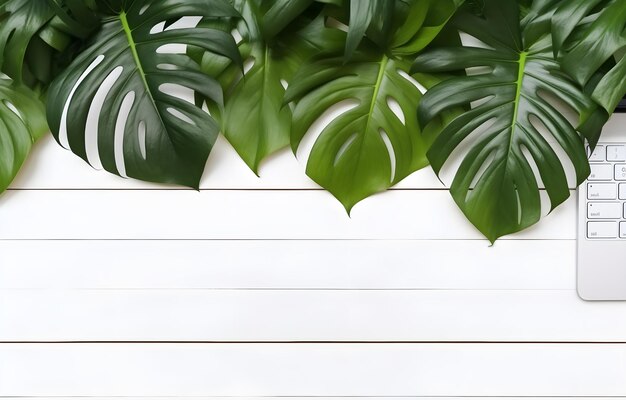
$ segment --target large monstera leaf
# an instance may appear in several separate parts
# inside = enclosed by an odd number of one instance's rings
[[[427,156],[438,175],[446,162],[462,143],[468,146],[451,186],[452,197],[472,223],[491,241],[535,224],[541,216],[540,180],[544,185],[553,209],[571,196],[562,162],[552,146],[559,147],[575,169],[577,184],[581,184],[590,172],[584,142],[596,143],[602,125],[608,117],[570,78],[560,71],[560,66],[554,57],[548,28],[543,36],[521,29],[518,2],[514,0],[484,0],[483,15],[474,15],[469,8],[464,8],[453,21],[454,26],[486,44],[490,49],[467,46],[437,48],[423,53],[416,59],[413,70],[428,73],[442,73],[482,66],[482,71],[472,75],[452,78],[436,86],[425,95],[419,107],[419,118],[424,124],[443,112],[459,105],[474,104],[448,124],[433,144]],[[579,131],[555,106],[555,101],[569,105],[580,117]],[[526,20],[525,27],[534,30],[543,25]],[[540,38],[533,42],[524,42],[523,37]],[[538,169],[539,177],[534,174],[532,164]]]
[[[285,86],[289,84],[300,64],[316,53],[341,46],[341,39],[330,37],[322,18],[312,19],[302,15],[313,1],[291,0],[234,0],[234,5],[244,18],[235,28],[242,37],[239,47],[247,66],[242,77],[240,68],[225,61],[220,62],[210,53],[204,54],[203,69],[208,74],[217,76],[225,91],[225,107],[223,111],[211,107],[211,113],[221,121],[223,134],[250,168],[257,174],[262,161],[270,155],[289,145],[292,114],[290,107],[284,107]],[[279,36],[278,27],[283,28]]]
[[[626,0],[563,0],[552,18],[555,49],[557,54],[562,50],[562,69],[572,76],[578,84],[585,86],[592,85],[594,99],[605,108],[611,114],[626,92],[626,59],[624,51],[626,47]],[[608,61],[613,65],[609,72],[602,71]]]
[[[39,99],[36,93],[25,87],[16,84],[7,79],[0,79],[0,193],[4,191],[12,182],[29,153],[35,141],[41,137],[47,130],[44,105]]]
[[[92,39],[89,46],[53,83],[49,91],[48,116],[52,132],[61,145],[70,149],[92,165],[118,175],[154,182],[173,183],[197,188],[208,157],[219,131],[218,126],[208,114],[190,102],[173,95],[168,89],[181,87],[193,90],[219,103],[222,101],[222,90],[216,81],[200,71],[200,66],[185,54],[168,52],[166,45],[176,44],[196,47],[222,55],[240,63],[237,47],[230,33],[210,28],[176,28],[172,23],[188,16],[200,16],[206,18],[231,18],[239,14],[224,0],[130,0],[120,2],[121,8],[113,9],[100,30]],[[92,121],[96,123],[97,129],[87,128],[87,124]],[[171,28],[159,30],[158,25],[166,23]]]
[[[428,163],[425,155],[438,123],[432,124],[426,131],[420,129],[415,112],[422,96],[421,92],[408,76],[412,59],[439,31],[456,10],[455,1],[429,1],[417,0],[407,2],[399,0],[395,6],[402,6],[407,23],[394,26],[390,33],[390,45],[386,50],[366,39],[348,60],[341,54],[311,61],[301,68],[286,92],[286,102],[295,102],[292,132],[292,147],[296,152],[313,123],[341,103],[354,102],[357,106],[333,119],[323,130],[313,146],[307,165],[307,174],[341,201],[348,212],[360,201],[373,194],[386,190]],[[429,87],[438,81],[434,78],[421,74],[412,76],[423,86]]]

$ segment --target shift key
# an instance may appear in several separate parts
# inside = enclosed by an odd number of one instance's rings
[[[607,239],[616,238],[618,233],[618,226],[617,222],[588,222],[587,227],[587,237],[590,239]]]
[[[612,164],[591,164],[591,173],[588,179],[590,181],[608,181],[613,180],[613,174],[614,172]]]
[[[589,219],[620,219],[622,214],[622,208],[621,203],[617,202],[606,203],[596,202],[588,203],[587,214]]]
[[[588,183],[587,188],[587,195],[589,200],[617,200],[617,185],[614,183]]]

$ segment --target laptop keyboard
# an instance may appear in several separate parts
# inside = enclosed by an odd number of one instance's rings
[[[587,181],[586,218],[586,231],[588,239],[618,240],[626,240],[626,144],[611,144],[599,144],[590,156],[591,174]]]

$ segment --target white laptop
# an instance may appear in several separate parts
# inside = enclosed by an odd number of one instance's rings
[[[591,168],[592,172],[588,180],[579,188],[578,196],[577,264],[578,262],[577,284],[579,296],[585,300],[598,301],[607,301],[626,300],[626,113],[622,113],[626,104],[626,98],[620,106],[620,111],[613,116],[603,132],[600,143],[590,157]]]

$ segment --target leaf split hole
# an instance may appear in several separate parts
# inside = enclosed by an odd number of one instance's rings
[[[239,44],[243,41],[243,37],[241,34],[238,29],[233,29],[231,32],[231,34],[236,43]]]
[[[173,64],[166,63],[162,63],[157,65],[157,68],[161,70],[168,71],[175,71],[179,69],[179,67]]]
[[[522,207],[522,203],[519,189],[517,186],[515,189],[516,200],[517,210],[517,224],[520,225],[522,221],[523,212]]]
[[[82,83],[93,70],[99,65],[100,65],[105,58],[104,55],[100,55],[94,59],[94,60],[81,75],[70,92],[68,96],[62,112],[59,129],[59,141],[61,146],[67,149],[70,149],[67,127],[67,118],[70,106],[73,100],[74,95]]]
[[[400,75],[405,79],[411,83],[423,94],[427,93],[427,88],[425,87],[415,79],[406,72],[402,70],[398,69],[397,72]]]
[[[194,121],[188,116],[175,108],[170,107],[166,109],[170,114],[179,119],[187,123],[192,125],[196,125]]]
[[[463,31],[459,31],[461,38],[462,43],[464,47],[477,47],[479,48],[495,50],[495,48],[489,45],[475,37]]]
[[[289,84],[285,79],[281,79],[280,82],[282,87],[286,90],[288,89],[289,85]]]
[[[137,132],[137,134],[139,145],[141,155],[144,160],[148,159],[147,158],[146,139],[146,125],[145,121],[141,120],[139,124]]]
[[[164,83],[159,86],[159,91],[163,93],[177,98],[182,99],[193,104],[194,100],[195,92],[191,89],[185,86],[178,84],[168,83]]]
[[[202,20],[202,16],[185,16],[178,19],[171,24],[165,27],[163,31],[167,31],[184,29],[188,29],[197,27]]]
[[[578,126],[579,114],[576,110],[572,104],[568,104],[564,99],[549,91],[544,89],[539,89],[536,93],[545,103],[544,105],[555,110],[566,119],[571,126],[574,127]]]
[[[140,16],[142,15],[150,8],[151,4],[149,3],[147,4],[146,4],[139,10],[139,14]]]
[[[475,109],[485,104],[492,100],[497,96],[493,95],[490,95],[479,99],[475,100],[470,103],[472,109]]]
[[[542,188],[544,185],[543,180],[542,180],[538,166],[531,152],[526,145],[522,143],[519,146],[520,151],[522,154],[526,163],[528,168],[530,168],[537,183],[538,187]]]
[[[152,35],[156,34],[161,33],[164,31],[165,27],[165,21],[161,21],[153,26],[150,31],[151,36]]]
[[[327,126],[342,115],[357,107],[359,103],[357,100],[349,99],[337,103],[327,109],[310,127],[301,141],[297,153],[297,159],[308,159],[316,141]]]
[[[387,104],[390,109],[396,116],[400,122],[404,125],[406,125],[406,120],[405,115],[399,103],[395,98],[391,97],[387,97]]]
[[[559,143],[556,138],[555,133],[550,130],[547,126],[538,116],[531,114],[529,117],[529,122],[541,137],[534,140],[538,141],[544,139],[557,156],[564,169],[567,179],[568,186],[574,189],[577,185],[576,171],[572,159],[575,155],[573,154],[568,155],[566,151]],[[581,139],[579,146],[582,155],[585,150],[584,142]],[[563,141],[568,141],[568,137],[563,137]],[[563,135],[566,132],[559,132]],[[572,132],[575,132],[572,126]]]
[[[339,163],[341,159],[346,153],[350,147],[354,142],[357,138],[359,134],[355,133],[350,136],[346,142],[344,142],[338,151],[335,157],[333,165],[335,166]]]
[[[470,150],[477,146],[484,135],[496,122],[497,118],[494,117],[487,120],[468,133],[464,132],[466,134],[461,141],[456,145],[454,149],[449,155],[440,173],[440,178],[445,182],[452,182],[452,180],[459,169],[462,162],[467,156]]]
[[[98,170],[104,169],[99,154],[99,129],[100,121],[106,121],[110,116],[110,110],[103,110],[104,104],[107,100],[108,96],[116,82],[117,82],[125,69],[121,66],[117,66],[112,70],[102,82],[91,102],[87,117],[85,129],[85,149],[89,165]],[[101,133],[106,135],[106,132]]]
[[[348,32],[349,31],[349,27],[345,24],[332,17],[327,17],[325,22],[325,26],[329,28],[332,28],[340,30],[344,32]]]
[[[247,59],[246,59],[244,63],[243,68],[244,75],[247,75],[252,69],[256,63],[256,62],[255,58],[251,57]]]
[[[204,101],[203,100],[201,109],[205,112],[210,116],[212,116],[210,111],[209,106],[207,101]]]
[[[14,104],[8,100],[4,99],[6,100],[2,100],[3,104],[12,112],[23,122],[25,122],[23,115],[20,112]]]
[[[390,183],[394,182],[396,175],[396,167],[397,169],[396,160],[396,156],[394,148],[392,143],[387,133],[383,129],[379,129],[379,133],[386,147],[390,160],[391,174],[390,179]]]
[[[127,178],[127,175],[125,163],[124,150],[127,126],[130,113],[135,100],[135,92],[133,91],[127,93],[123,100],[118,113],[115,126],[114,135],[114,157],[117,170],[120,176]],[[141,142],[139,142],[139,147],[141,147]],[[144,142],[144,148],[145,146],[145,140]]]
[[[186,54],[187,48],[188,47],[184,44],[176,43],[171,43],[160,46],[156,49],[158,50],[156,50],[158,54]]]
[[[476,172],[473,179],[470,184],[469,188],[472,190],[476,188],[476,187],[485,176],[485,174],[487,171],[494,163],[497,151],[492,149],[484,160],[480,167]],[[466,202],[470,199],[466,198]]]
[[[467,76],[489,75],[493,73],[495,69],[493,67],[487,66],[477,66],[475,67],[469,67],[465,69]]]

